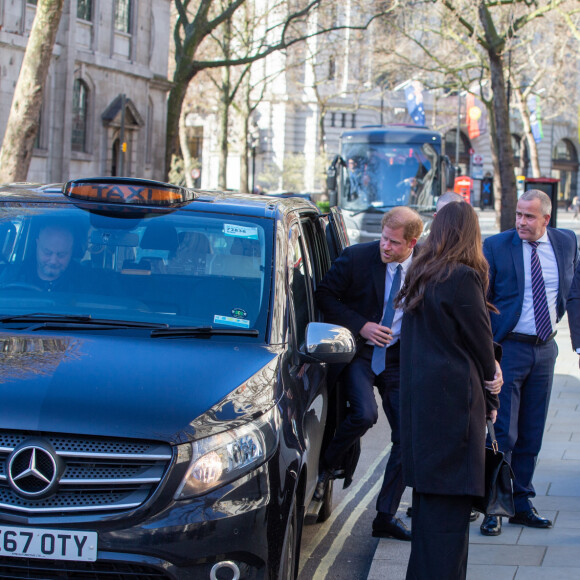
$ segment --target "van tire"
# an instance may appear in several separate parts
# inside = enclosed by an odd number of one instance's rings
[[[298,521],[296,505],[295,501],[293,501],[288,520],[281,557],[278,580],[296,580],[299,569],[299,561],[300,549],[299,540],[301,536],[300,530],[301,522]]]
[[[317,523],[321,523],[327,521],[332,513],[333,509],[333,486],[334,480],[330,479],[327,483],[324,495],[322,499],[322,505],[318,514]]]

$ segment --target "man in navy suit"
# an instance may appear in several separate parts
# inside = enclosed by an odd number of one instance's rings
[[[500,395],[500,405],[495,430],[500,449],[505,452],[514,472],[514,492],[515,516],[509,519],[510,523],[548,529],[553,523],[538,514],[531,501],[535,494],[532,479],[542,440],[552,385],[555,362],[558,350],[554,337],[556,324],[565,312],[566,300],[578,258],[577,238],[573,231],[548,228],[552,208],[549,196],[538,190],[529,190],[520,197],[516,211],[516,228],[497,234],[485,240],[483,249],[490,266],[489,300],[498,308],[500,314],[490,314],[495,341],[501,343],[503,348],[502,366],[504,382]],[[494,536],[501,533],[501,517],[487,515],[481,526],[481,534]]]
[[[567,305],[568,319],[570,330],[572,345],[576,353],[580,355],[580,263],[575,272],[568,298]]]
[[[392,289],[394,297],[399,291],[413,256],[413,250],[423,228],[421,217],[414,210],[403,206],[394,208],[383,216],[381,240],[347,247],[331,268],[317,289],[316,300],[327,322],[343,325],[351,330],[357,339],[356,357],[341,371],[340,380],[344,386],[350,406],[348,415],[338,427],[334,437],[326,450],[315,497],[322,497],[327,481],[341,464],[349,450],[379,418],[374,391],[375,384],[381,396],[384,410],[390,424],[392,446],[377,504],[377,516],[373,523],[373,537],[392,537],[407,541],[411,539],[410,532],[403,522],[395,516],[405,488],[402,477],[399,423],[399,374],[400,332],[402,313],[401,309],[391,311],[392,318],[386,323]]]

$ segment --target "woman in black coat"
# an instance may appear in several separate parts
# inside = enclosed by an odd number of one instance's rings
[[[459,580],[466,577],[470,515],[473,497],[484,495],[484,454],[487,416],[495,420],[499,398],[484,387],[484,381],[493,381],[496,370],[494,349],[488,309],[496,310],[485,299],[488,282],[488,265],[483,255],[478,219],[472,207],[466,203],[449,203],[437,213],[429,236],[409,270],[398,300],[404,309],[401,336],[401,440],[404,483],[413,488],[413,515],[412,546],[406,579]]]

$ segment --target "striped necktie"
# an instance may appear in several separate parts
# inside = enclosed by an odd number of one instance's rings
[[[537,253],[538,241],[529,241],[532,250],[531,257],[531,276],[534,314],[537,336],[542,340],[546,340],[552,333],[552,328],[549,310],[547,302],[545,287],[540,261]]]
[[[400,289],[401,283],[401,277],[402,265],[399,264],[394,275],[384,314],[380,325],[390,328],[394,318],[395,311],[394,300]],[[374,346],[371,362],[371,368],[376,375],[378,375],[385,370],[386,346],[382,347]]]

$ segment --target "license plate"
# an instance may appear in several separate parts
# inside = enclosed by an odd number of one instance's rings
[[[98,536],[96,532],[90,532],[67,530],[67,531],[33,528],[24,528],[0,526],[0,556],[6,556],[79,561],[95,561],[97,557],[97,542]]]

